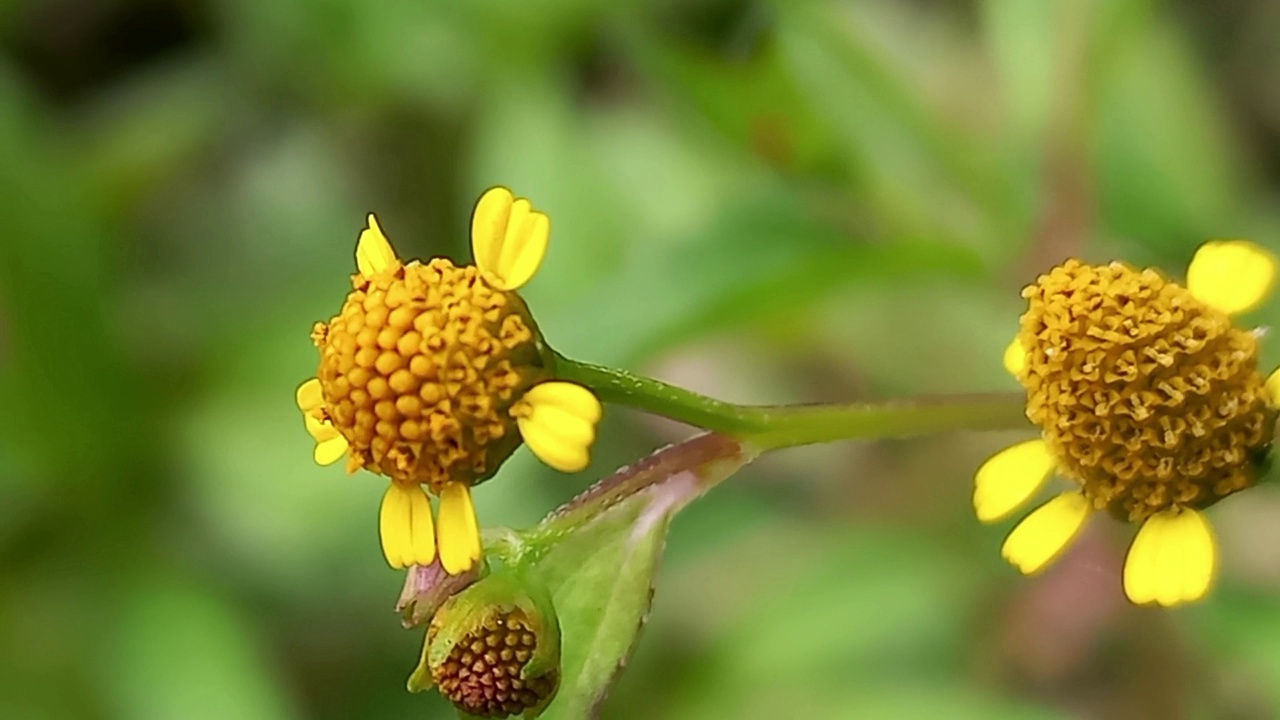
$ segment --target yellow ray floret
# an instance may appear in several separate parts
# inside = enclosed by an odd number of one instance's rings
[[[1061,494],[1038,508],[1021,521],[1008,536],[1002,547],[1002,556],[1023,573],[1029,575],[1039,572],[1061,555],[1080,531],[1091,512],[1091,507],[1083,495],[1077,491]]]
[[[413,565],[428,565],[434,562],[436,551],[430,500],[420,485],[392,482],[383,497],[379,517],[379,527],[382,546],[387,562],[395,569],[403,569]]]
[[[318,411],[323,405],[322,384],[318,378],[310,378],[299,386],[296,393],[296,401],[299,409],[308,414]]]
[[[481,556],[481,540],[476,516],[469,487],[462,483],[454,482],[446,484],[440,494],[440,510],[437,534],[441,564],[447,573],[455,575],[469,570]]]
[[[1012,446],[995,455],[980,467],[975,476],[973,503],[979,521],[988,523],[1000,521],[1026,504],[1045,484],[1054,472],[1056,461],[1052,453],[1042,440],[1032,440]]]
[[[579,385],[560,381],[549,381],[535,386],[527,392],[514,410],[522,437],[536,456],[548,465],[563,472],[577,472],[589,465],[589,449],[595,438],[595,427],[602,414],[601,404],[591,391]]]
[[[1254,309],[1264,301],[1274,287],[1277,277],[1277,260],[1274,255],[1256,244],[1241,240],[1223,240],[1204,243],[1196,253],[1187,271],[1187,288],[1198,300],[1229,314],[1238,314]]]
[[[356,262],[359,273],[366,278],[386,270],[396,267],[400,262],[394,250],[382,231],[375,216],[371,212],[367,217],[367,226],[360,234],[356,248]]]
[[[320,411],[323,405],[320,380],[312,378],[302,384],[298,389],[296,397],[297,403],[304,416],[306,430],[316,442],[313,456],[316,463],[325,466],[330,465],[342,458],[348,450],[348,442],[328,421],[323,419]]]
[[[1280,408],[1280,368],[1271,374],[1268,378],[1265,385],[1267,391],[1269,404],[1273,408]]]
[[[1015,337],[1013,341],[1007,346],[1003,354],[1002,361],[1004,369],[1016,378],[1025,368],[1027,364],[1026,352],[1022,346],[1020,340]]]
[[[515,290],[527,283],[536,272],[545,255],[549,237],[549,220],[546,215],[533,209],[529,199],[515,198],[509,188],[495,187],[485,192],[478,202],[473,213],[471,228],[472,250],[476,265],[482,270],[493,275],[498,281],[498,288],[502,290]]]
[[[349,447],[348,442],[329,422],[319,420],[308,414],[305,418],[306,429],[316,442],[313,457],[316,463],[323,466],[331,465],[341,459],[346,453]]]
[[[1217,561],[1217,543],[1207,519],[1199,512],[1187,509],[1172,508],[1150,517],[1140,529],[1127,555],[1124,568],[1124,589],[1131,601],[1137,604],[1156,604],[1168,607],[1199,600],[1208,592],[1216,575]]]

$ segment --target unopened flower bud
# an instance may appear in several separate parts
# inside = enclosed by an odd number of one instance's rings
[[[536,717],[551,702],[558,688],[560,672],[560,629],[549,595],[538,583],[501,568],[449,599],[431,619],[420,663],[408,681],[410,691],[417,692],[434,686],[461,711],[475,717],[502,718],[522,714],[527,718]]]

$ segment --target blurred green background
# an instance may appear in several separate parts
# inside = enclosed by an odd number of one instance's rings
[[[1199,241],[1237,234],[1280,246],[1280,5],[1266,0],[773,0],[0,0],[0,719],[451,718],[439,697],[404,692],[422,640],[391,611],[402,581],[380,558],[374,520],[382,482],[314,465],[292,394],[318,363],[307,333],[340,306],[364,212],[375,210],[403,256],[465,258],[468,211],[483,188],[506,183],[552,216],[552,252],[525,295],[552,343],[571,357],[622,365],[734,401],[793,402],[1015,389],[998,362],[1020,312],[1019,287],[1065,256],[1159,265],[1178,275]],[[675,522],[650,624],[604,718],[1277,718],[1280,705],[1280,494],[1265,488],[1228,499],[1212,512],[1225,548],[1221,589],[1205,604],[1173,614],[1129,608],[1120,592],[1119,563],[1132,529],[1097,521],[1075,551],[1040,579],[1022,580],[997,557],[1005,527],[980,528],[968,507],[972,472],[987,455],[1021,435],[977,435],[799,449],[763,459],[689,509]],[[589,472],[568,477],[543,469],[523,450],[477,498],[483,524],[527,525],[594,479],[689,430],[613,409]],[[1280,301],[1248,319],[1280,323]]]

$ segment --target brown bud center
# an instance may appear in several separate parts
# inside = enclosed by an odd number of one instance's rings
[[[481,717],[503,718],[518,714],[537,706],[555,691],[557,679],[555,670],[534,678],[522,678],[522,673],[537,646],[537,636],[521,617],[513,614],[498,617],[470,634],[456,644],[445,661],[431,670],[433,678],[443,695],[464,712]]]

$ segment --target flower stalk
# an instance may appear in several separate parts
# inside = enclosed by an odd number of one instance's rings
[[[804,405],[756,406],[727,403],[661,381],[620,370],[578,361],[556,354],[556,372],[561,377],[590,388],[602,401],[625,405],[740,439],[761,451],[844,440],[916,436],[963,430],[1010,430],[1027,427],[1024,393],[973,394],[867,403],[828,403]]]

